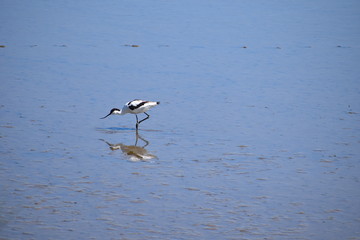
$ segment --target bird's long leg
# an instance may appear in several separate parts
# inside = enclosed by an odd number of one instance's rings
[[[144,121],[148,119],[150,116],[150,115],[145,112],[143,113],[147,115],[147,117],[143,119],[139,122],[139,124]]]
[[[136,132],[138,129],[139,122],[138,119],[137,114],[135,115],[136,117]]]
[[[146,120],[151,116],[145,112],[143,113],[147,115],[148,116],[140,121],[138,121],[137,113],[135,116],[136,116],[137,123],[136,124],[136,130],[138,130],[138,127],[140,123]]]

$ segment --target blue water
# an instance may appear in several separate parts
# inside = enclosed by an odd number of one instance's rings
[[[360,4],[356,1],[228,1],[3,1],[0,13],[0,92],[0,239],[345,239],[360,239],[359,173],[360,169],[360,86],[359,82],[360,38],[359,18]],[[135,115],[113,116],[100,120],[114,107],[120,108],[126,102],[136,98],[162,102],[149,112],[150,119],[141,123],[138,136],[135,130]]]

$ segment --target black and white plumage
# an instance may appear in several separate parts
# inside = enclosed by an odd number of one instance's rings
[[[138,130],[138,127],[140,123],[146,120],[151,116],[145,112],[149,110],[153,107],[161,103],[159,102],[151,101],[147,101],[136,99],[134,100],[126,103],[122,108],[122,109],[115,108],[111,109],[110,113],[104,117],[100,118],[103,119],[111,115],[123,115],[128,113],[135,114],[136,118],[136,130]],[[137,114],[142,113],[143,113],[147,116],[139,122],[138,120]]]

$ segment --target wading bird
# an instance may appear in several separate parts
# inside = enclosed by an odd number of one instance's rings
[[[140,123],[146,120],[151,116],[145,112],[147,111],[158,104],[160,104],[160,102],[149,101],[145,101],[137,99],[134,100],[126,103],[122,108],[122,109],[115,108],[111,109],[110,113],[104,117],[100,118],[103,119],[111,115],[123,115],[128,113],[135,114],[136,118],[136,130],[138,130],[138,127]],[[140,121],[138,121],[137,113],[138,115],[139,113],[143,113],[148,116],[146,117]]]

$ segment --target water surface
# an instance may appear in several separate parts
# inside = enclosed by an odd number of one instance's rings
[[[1,79],[0,132],[1,151],[0,238],[5,239],[312,239],[360,239],[359,140],[360,107],[359,94],[359,2],[321,1],[297,2],[279,1],[174,1],[127,1],[29,2],[3,1],[0,17],[0,75]],[[150,111],[151,118],[141,124],[138,136],[135,130],[135,115],[114,116],[101,120],[113,107],[118,107],[135,98],[160,101],[160,105]]]

